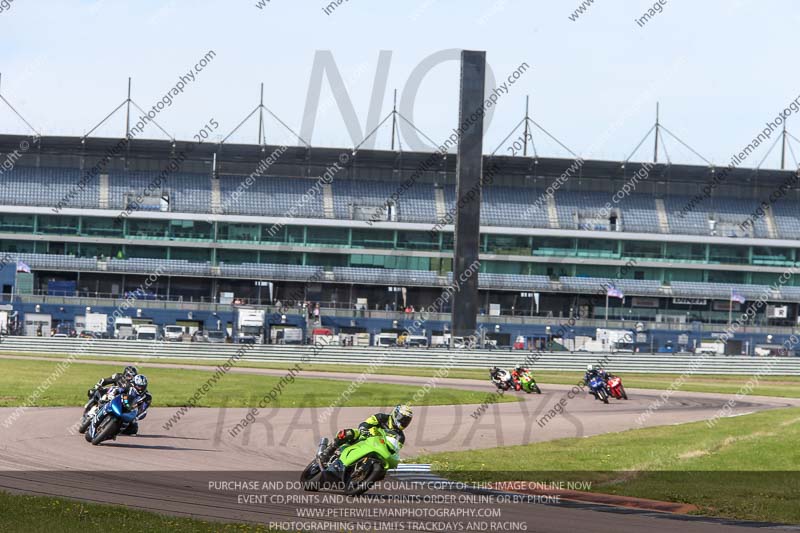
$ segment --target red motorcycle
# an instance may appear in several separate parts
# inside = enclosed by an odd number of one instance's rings
[[[621,378],[616,376],[610,377],[607,381],[607,386],[611,395],[612,396],[617,399],[621,399],[628,400],[628,397],[623,385],[622,386]]]
[[[522,384],[520,380],[520,376],[516,371],[512,371],[514,372],[511,372],[511,380],[513,388],[516,391],[521,391],[523,387],[522,388]]]

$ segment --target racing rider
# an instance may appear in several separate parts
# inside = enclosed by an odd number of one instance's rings
[[[401,444],[405,441],[404,431],[411,422],[413,415],[412,409],[408,405],[402,404],[396,406],[390,414],[382,413],[377,413],[371,416],[359,425],[357,429],[343,429],[338,432],[335,439],[322,453],[320,457],[323,464],[327,464],[333,454],[338,448],[344,444],[352,444],[363,438],[376,434],[378,428],[385,430],[390,430],[398,433],[398,439]]]

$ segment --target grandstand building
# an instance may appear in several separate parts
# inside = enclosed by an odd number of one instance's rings
[[[18,148],[28,137],[4,135],[0,137],[0,160],[5,160],[0,177],[0,257],[7,256],[0,279],[5,307],[21,324],[28,313],[49,313],[54,324],[69,323],[87,310],[112,313],[125,298],[136,292],[129,316],[164,324],[189,323],[212,329],[234,322],[237,305],[264,306],[274,321],[306,327],[296,301],[321,303],[322,324],[346,332],[400,331],[413,318],[403,309],[421,310],[435,302],[452,280],[455,158],[423,153],[175,142],[167,141],[40,137],[21,155]],[[734,169],[718,180],[720,169],[687,165],[485,156],[488,179],[482,191],[480,288],[483,303],[479,322],[504,346],[519,336],[537,340],[588,334],[598,327],[636,328],[638,342],[654,349],[689,347],[722,331],[753,301],[764,301],[734,335],[746,352],[756,343],[781,342],[798,322],[800,274],[794,274],[800,236],[800,213],[794,188],[768,209],[755,209],[796,172]],[[426,336],[447,330],[449,308],[443,306],[425,324]],[[234,304],[220,297],[232,292]]]

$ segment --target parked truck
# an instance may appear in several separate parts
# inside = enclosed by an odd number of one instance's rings
[[[91,313],[75,316],[74,322],[76,331],[79,336],[86,338],[108,338],[108,315],[101,313]]]
[[[304,333],[302,328],[291,326],[272,326],[270,329],[270,342],[273,344],[293,344],[298,345],[305,344]]]
[[[129,339],[135,337],[135,333],[132,318],[120,316],[115,319],[114,328],[114,337],[118,339]]]
[[[236,331],[235,337],[237,343],[260,344],[264,344],[264,336],[266,312],[260,309],[244,308],[239,308],[237,312]]]
[[[298,327],[290,327],[284,329],[283,344],[300,345],[304,343],[303,333],[303,329]]]
[[[716,356],[717,355],[724,355],[725,353],[726,344],[722,340],[716,339],[703,339],[699,345],[695,347],[694,352],[695,354],[699,355],[703,354]]]
[[[576,343],[578,352],[603,353],[633,352],[633,347],[634,335],[630,330],[597,328],[596,331],[596,339],[583,339],[584,343]]]

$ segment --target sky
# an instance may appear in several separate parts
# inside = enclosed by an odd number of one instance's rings
[[[215,58],[158,114],[157,121],[174,139],[190,139],[213,118],[218,125],[211,138],[224,139],[258,104],[260,83],[264,83],[264,105],[313,146],[351,147],[359,143],[372,125],[392,111],[392,91],[397,88],[401,113],[431,140],[442,143],[458,122],[459,49],[485,50],[494,81],[499,84],[524,63],[528,67],[498,100],[486,128],[484,152],[510,155],[509,146],[522,131],[501,143],[523,118],[526,95],[531,98],[531,117],[573,152],[585,158],[621,161],[627,159],[655,121],[656,102],[660,103],[660,123],[712,163],[724,165],[800,94],[800,73],[790,59],[800,12],[790,0],[703,0],[661,0],[659,11],[642,25],[636,21],[658,2],[596,0],[575,18],[575,9],[590,0],[409,0],[402,2],[347,0],[326,9],[331,0],[230,0],[224,3],[199,0],[61,0],[0,0],[0,92],[41,134],[83,136],[126,98],[128,76],[132,78],[132,100],[149,110],[210,50]],[[358,122],[344,118],[325,71],[318,99],[312,84],[314,65],[331,64],[331,57],[341,76]],[[703,160],[667,136],[663,140],[672,163],[703,164]],[[538,155],[565,158],[569,153],[537,129],[532,134]],[[0,102],[0,133],[27,133],[26,126]],[[290,134],[267,114],[266,135],[270,144],[298,143]],[[118,113],[92,135],[119,137],[124,133],[124,114]],[[227,142],[256,143],[257,122],[250,119]],[[389,148],[390,132],[388,122],[375,133],[372,147]],[[401,139],[405,149],[424,146],[405,126]],[[312,131],[306,110],[309,93],[319,104]],[[652,136],[631,159],[652,159]],[[757,165],[778,132],[752,156],[746,167]],[[779,145],[764,162],[764,168],[780,167]],[[788,129],[800,138],[800,118],[788,118]],[[165,138],[152,124],[140,137]],[[800,144],[790,143],[800,157]],[[496,86],[489,79],[487,93]]]

